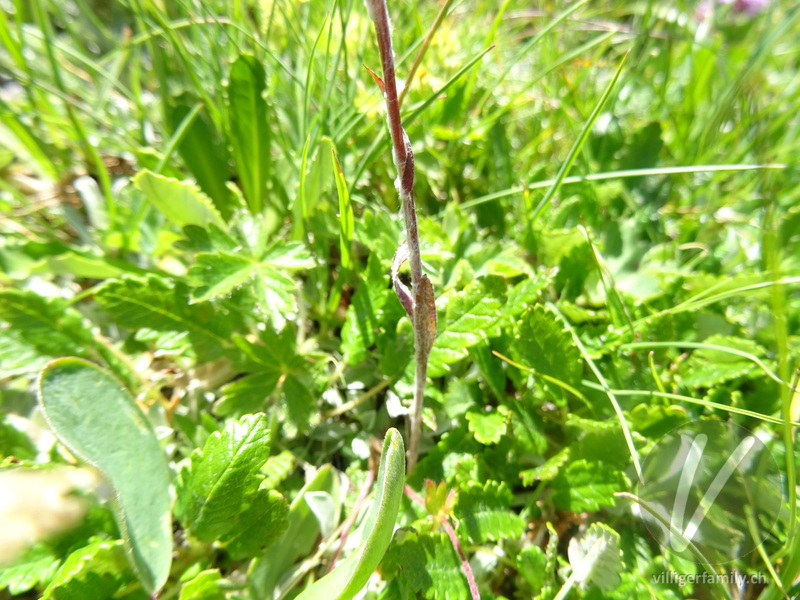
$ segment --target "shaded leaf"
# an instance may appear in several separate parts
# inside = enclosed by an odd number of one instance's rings
[[[266,194],[266,186],[270,161],[269,152],[270,135],[267,119],[267,105],[262,95],[265,89],[266,72],[257,58],[248,54],[242,54],[234,62],[231,68],[228,95],[230,113],[231,141],[236,166],[247,203],[253,213],[261,212]]]

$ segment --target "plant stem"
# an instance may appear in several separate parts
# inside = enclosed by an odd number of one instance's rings
[[[416,212],[413,193],[414,165],[412,148],[402,125],[399,108],[389,17],[385,0],[366,0],[368,11],[374,23],[382,64],[383,82],[379,82],[383,90],[386,104],[394,161],[398,174],[395,184],[401,201],[406,230],[407,257],[411,273],[411,302],[403,303],[411,318],[415,334],[415,356],[416,362],[414,404],[410,426],[407,460],[408,472],[412,471],[418,459],[422,410],[427,373],[428,358],[436,328],[436,314],[431,284],[422,271]]]

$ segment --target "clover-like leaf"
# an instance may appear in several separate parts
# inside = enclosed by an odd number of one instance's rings
[[[596,584],[603,592],[608,592],[614,589],[620,582],[620,575],[623,568],[619,546],[619,534],[605,524],[599,523],[593,523],[583,536],[572,538],[569,543],[568,554],[575,580],[582,587],[587,587],[591,584]]]

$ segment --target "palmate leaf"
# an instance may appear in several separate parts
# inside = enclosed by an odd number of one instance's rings
[[[580,354],[570,334],[558,320],[554,314],[542,306],[536,305],[522,319],[518,337],[515,341],[515,352],[518,361],[540,373],[549,376],[573,387],[579,385],[582,369]],[[545,388],[550,389],[556,399],[563,399],[563,389],[545,380],[543,384]]]
[[[195,450],[191,457],[191,463],[181,471],[177,485],[176,515],[195,537],[206,542],[219,541],[227,545],[231,554],[236,557],[255,556],[276,539],[286,527],[287,504],[281,494],[260,488],[265,476],[260,472],[270,453],[270,435],[265,414],[247,415],[238,421],[229,421],[223,431],[211,434],[202,450]]]
[[[469,348],[496,334],[496,325],[500,317],[505,295],[505,281],[496,275],[476,280],[461,292],[450,299],[447,305],[444,318],[440,319],[439,332],[429,358],[429,376],[434,377],[442,376],[449,372],[448,365],[467,357]]]
[[[184,285],[174,284],[154,275],[143,278],[127,277],[105,283],[97,291],[95,297],[101,308],[112,315],[116,324],[133,329],[145,327],[159,331],[169,331],[188,332],[194,348],[199,357],[205,360],[216,358],[223,349],[230,346],[229,338],[234,324],[231,315],[221,314],[208,303],[189,305],[189,297]]]
[[[315,265],[304,245],[293,242],[278,242],[267,249],[261,259],[255,259],[232,252],[201,252],[194,257],[197,262],[188,272],[190,282],[195,288],[192,293],[193,301],[202,301],[225,296],[254,278],[261,277],[273,293],[285,295],[290,301],[295,289],[295,283],[281,272],[309,268]],[[282,290],[274,289],[277,284]]]
[[[593,523],[581,538],[572,538],[569,543],[568,554],[575,581],[585,588],[592,584],[596,585],[605,592],[612,590],[620,583],[620,575],[623,568],[619,546],[619,534],[609,527],[601,523]]]
[[[525,529],[525,520],[510,510],[510,505],[513,498],[511,493],[505,484],[494,481],[489,481],[484,485],[473,483],[459,493],[457,502],[454,509],[454,514],[459,520],[459,533],[465,535],[470,542],[478,544],[510,538],[515,539],[520,537]]]

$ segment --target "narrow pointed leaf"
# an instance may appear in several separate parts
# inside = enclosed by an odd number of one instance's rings
[[[378,477],[376,481],[376,493],[370,514],[365,525],[362,541],[354,553],[341,563],[331,572],[300,594],[297,600],[350,600],[361,590],[380,563],[392,538],[396,519],[402,497],[405,478],[405,450],[401,434],[396,429],[389,429],[385,438]]]

